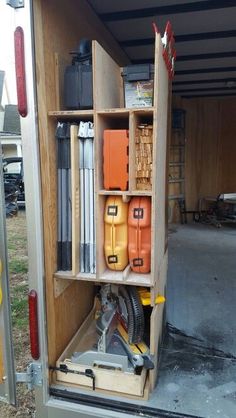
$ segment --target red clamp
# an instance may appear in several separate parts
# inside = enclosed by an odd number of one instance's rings
[[[171,23],[168,20],[165,30],[163,38],[162,36],[163,50],[163,57],[168,71],[169,79],[173,79],[174,75],[174,65],[176,58],[175,42],[174,37],[174,33],[172,29]]]

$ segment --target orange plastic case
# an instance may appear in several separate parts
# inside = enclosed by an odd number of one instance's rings
[[[127,266],[128,262],[128,225],[127,221],[128,219],[128,204],[123,202],[121,196],[109,196],[106,201],[104,219],[105,235],[104,246],[104,250],[106,262],[109,269],[118,271],[123,270]]]
[[[103,160],[104,183],[104,188],[107,190],[128,190],[128,167],[129,139],[129,134],[128,130],[104,130],[103,154],[104,162]]]
[[[150,273],[151,251],[151,197],[133,197],[130,202],[129,208],[128,225],[128,252],[130,265],[132,270],[137,273]]]

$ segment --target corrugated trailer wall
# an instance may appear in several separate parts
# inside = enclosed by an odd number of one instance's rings
[[[183,99],[174,97],[173,103],[173,107],[183,108],[186,112],[186,128],[185,135],[186,139],[185,152],[185,186],[186,210],[197,210],[199,199],[205,196],[211,196],[215,197],[221,193],[233,193],[236,188],[236,167],[235,163],[236,147],[236,98],[203,98]],[[179,221],[179,213],[177,204],[174,213],[173,221]],[[191,220],[193,216],[189,215],[188,219]]]

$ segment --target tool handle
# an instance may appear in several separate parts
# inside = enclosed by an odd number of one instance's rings
[[[141,356],[143,357],[144,364],[143,365],[145,369],[149,370],[153,370],[154,368],[154,364],[150,358],[151,357],[149,357],[145,355]]]
[[[142,246],[142,229],[139,224],[138,233],[138,250],[139,256],[140,258],[140,254]]]
[[[113,225],[111,229],[112,235],[112,250],[113,254],[115,254],[116,240],[116,228],[114,224]]]

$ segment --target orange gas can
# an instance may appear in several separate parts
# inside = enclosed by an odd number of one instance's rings
[[[127,222],[128,218],[128,204],[123,202],[121,196],[109,196],[106,201],[104,219],[105,230],[104,249],[105,257],[108,268],[112,270],[123,270],[127,266],[128,262],[128,226]]]
[[[104,130],[103,155],[104,188],[107,190],[128,190],[128,165],[129,139],[128,130]]]
[[[146,196],[144,197],[133,197],[130,202],[129,208],[128,223],[128,248],[129,260],[131,268],[134,272],[139,273],[150,273],[151,251],[151,198]]]

